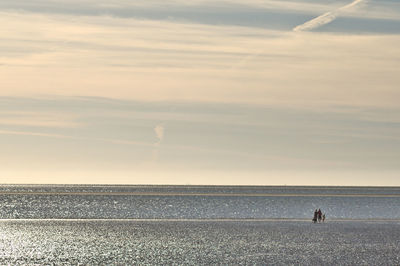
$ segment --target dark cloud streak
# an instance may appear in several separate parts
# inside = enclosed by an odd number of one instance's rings
[[[153,6],[146,7],[140,6],[137,7],[128,5],[124,6],[106,7],[99,4],[80,3],[79,5],[67,2],[62,3],[41,1],[42,2],[7,2],[0,3],[0,10],[7,10],[20,11],[44,14],[52,14],[82,16],[109,16],[121,18],[130,18],[152,20],[178,21],[196,23],[211,25],[228,25],[285,30],[289,30],[309,17],[305,14],[301,14],[293,12],[265,9],[248,6],[233,4],[229,6],[221,6],[193,5],[189,6],[175,5]]]
[[[0,10],[7,11],[28,12],[42,14],[50,14],[76,16],[108,16],[120,18],[131,18],[149,20],[195,23],[210,25],[222,25],[239,26],[260,28],[278,30],[286,30],[290,31],[294,27],[312,19],[316,15],[313,11],[305,12],[301,12],[288,8],[287,10],[264,8],[254,6],[235,3],[227,3],[201,4],[185,5],[181,3],[173,3],[157,4],[158,2],[149,3],[145,5],[141,4],[121,3],[118,1],[92,1],[0,1]],[[333,22],[315,30],[322,31],[361,33],[400,33],[400,20],[380,18],[342,17]],[[381,2],[381,6],[386,4],[392,6],[391,2],[386,0]],[[375,8],[374,4],[370,3],[368,8]]]

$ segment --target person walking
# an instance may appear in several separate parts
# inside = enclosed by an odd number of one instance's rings
[[[322,218],[322,213],[321,209],[318,209],[317,216],[318,214],[318,222],[321,222]]]
[[[314,216],[312,220],[314,224],[315,223],[317,222],[318,214],[317,208],[314,213]]]

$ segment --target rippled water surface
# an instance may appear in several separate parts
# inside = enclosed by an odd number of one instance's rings
[[[97,264],[208,265],[240,264],[244,265],[289,264],[318,265],[400,265],[400,188],[280,187],[223,187],[163,186],[17,186],[0,186],[0,264],[66,264]],[[310,220],[315,208],[321,208],[328,216],[326,223],[312,224]]]
[[[400,224],[395,222],[334,222],[316,225],[301,221],[266,222],[246,221],[120,221],[113,220],[91,221],[28,221],[15,220],[0,222],[0,264],[90,264],[95,265],[104,264],[201,265],[225,265],[229,264],[256,265],[274,264],[349,265],[361,264],[368,265],[398,265],[400,261]]]
[[[101,219],[118,218],[163,219],[167,218],[180,219],[252,218],[277,218],[306,219],[310,218],[316,208],[320,208],[332,219],[400,219],[400,188],[348,188],[308,187],[212,187],[174,186],[0,186],[0,218],[13,219],[18,218],[37,219],[58,218],[63,219],[67,218],[80,219],[84,218]]]

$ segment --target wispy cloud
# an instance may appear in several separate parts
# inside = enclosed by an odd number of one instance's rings
[[[25,1],[19,1],[5,0],[0,2],[0,10],[20,10],[26,12],[45,14],[49,15],[53,14],[77,16],[109,16],[125,18],[133,18],[165,20],[181,20],[190,21],[198,23],[208,23],[215,22],[239,25],[238,23],[262,25],[258,22],[261,18],[254,20],[251,15],[263,13],[281,14],[280,25],[285,24],[285,19],[290,18],[289,13],[298,15],[300,14],[323,13],[329,10],[335,10],[343,1],[318,1],[296,0],[279,1],[277,0],[250,0],[246,1],[234,0],[219,0],[215,1],[207,0],[201,0],[185,1],[181,0],[167,1],[158,0],[146,1],[128,1],[118,0],[110,1],[74,0],[59,2],[61,1],[43,0],[33,2]],[[399,18],[399,14],[395,11],[399,4],[394,1],[380,0],[375,4],[373,9],[363,13],[363,17],[395,18]],[[241,13],[240,20],[233,20],[229,18]],[[274,16],[265,16],[267,20]],[[357,14],[351,14],[357,16]]]
[[[21,131],[7,130],[0,130],[0,134],[5,135],[14,135],[27,136],[46,137],[54,138],[67,139],[77,139],[74,137],[61,134],[46,133],[40,132]]]
[[[76,121],[77,117],[72,115],[65,114],[61,114],[45,112],[35,112],[13,111],[0,111],[0,125],[18,126],[31,127],[36,127],[59,128],[75,128],[83,125],[81,122]]]
[[[162,142],[164,138],[164,134],[165,128],[163,124],[161,124],[157,125],[154,129],[154,133],[155,132],[157,139],[158,137],[158,142],[156,144],[158,145],[162,143],[160,142]]]
[[[363,2],[365,2],[365,0],[354,0],[353,2],[349,4],[332,11],[327,12],[303,24],[299,25],[292,29],[296,32],[305,31],[309,31],[317,28],[329,23],[333,21],[344,12],[350,9]]]
[[[314,36],[289,32],[231,26],[216,26],[187,23],[153,21],[107,17],[81,17],[72,21],[68,16],[44,15],[1,12],[0,24],[13,25],[13,29],[4,29],[4,36],[8,37],[0,44],[30,52],[19,54],[5,52],[2,56],[4,66],[0,66],[4,77],[1,81],[0,96],[20,95],[29,96],[35,95],[89,96],[130,99],[142,101],[165,101],[232,102],[287,105],[300,104],[308,105],[326,105],[328,101],[332,103],[388,106],[398,106],[397,96],[400,79],[396,71],[399,67],[398,35],[356,35],[326,34]],[[344,58],[352,64],[344,64],[336,58]],[[41,46],[41,52],[28,48]],[[358,93],[361,87],[364,93]]]
[[[334,108],[302,109],[255,105],[194,103],[152,102],[73,97],[69,98],[57,97],[52,99],[0,98],[1,114],[16,115],[15,110],[34,115],[48,113],[50,118],[53,113],[72,114],[85,123],[85,127],[67,128],[37,128],[9,126],[2,126],[0,133],[3,145],[0,157],[6,166],[2,171],[18,171],[23,164],[25,170],[37,174],[37,169],[54,169],[55,176],[66,170],[74,168],[80,171],[91,171],[100,168],[113,173],[131,173],[135,177],[140,169],[152,172],[159,171],[169,175],[173,170],[184,169],[195,172],[212,170],[228,172],[242,171],[247,173],[267,171],[281,171],[289,168],[299,171],[310,169],[314,171],[334,171],[338,169],[352,170],[363,169],[398,169],[399,147],[399,125],[397,117],[398,109],[371,109],[338,107]],[[249,173],[249,182],[256,182],[262,180]],[[208,121],[209,115],[214,115],[213,121]],[[232,120],[228,123],[217,122],[227,120]],[[164,116],[164,112],[172,112]]]
[[[299,17],[335,9],[342,10],[339,15],[348,15],[351,8],[361,3],[355,2],[341,8],[337,6],[340,2],[330,2],[312,10],[316,1],[267,1],[251,0],[248,5],[282,10],[294,18],[286,30],[271,30],[254,26],[243,27],[221,23],[216,25],[204,24],[200,21],[146,19],[134,17],[122,18],[95,12],[94,16],[73,16],[69,13],[44,12],[20,12],[8,9],[0,12],[0,24],[14,26],[3,29],[0,50],[4,51],[1,58],[1,72],[4,76],[0,82],[0,95],[34,96],[38,95],[91,96],[131,99],[141,101],[182,101],[273,104],[289,106],[301,104],[305,106],[335,104],[386,106],[398,106],[399,84],[400,78],[396,71],[400,66],[398,42],[400,38],[398,34],[350,34],[324,33],[316,37],[311,34],[298,34],[291,31]],[[238,16],[239,0],[213,1],[196,1],[196,5],[210,6],[225,3],[234,4],[227,11],[230,18]],[[98,2],[103,8],[123,8],[127,1]],[[135,4],[146,8],[163,7],[160,0],[149,3],[141,1]],[[50,5],[55,9],[74,9],[61,6],[59,1],[41,0],[42,5]],[[97,2],[87,0],[82,2],[89,11]],[[176,7],[195,8],[180,1],[173,1]],[[37,6],[32,3],[17,1],[19,5]],[[82,3],[79,1],[64,3],[69,5]],[[8,5],[13,5],[14,1],[5,1]],[[264,10],[263,15],[268,16],[268,12]]]
[[[27,131],[7,130],[0,130],[0,135],[10,135],[21,136],[42,137],[47,138],[64,139],[77,140],[92,141],[96,141],[110,143],[118,145],[126,145],[135,146],[150,147],[148,148],[154,147],[154,144],[149,142],[136,141],[132,140],[115,139],[109,138],[89,137],[84,137],[74,136],[63,134],[50,133],[42,132]]]
[[[165,129],[164,124],[158,124],[158,125],[154,127],[154,132],[158,140],[154,145],[152,152],[152,161],[153,163],[157,161],[158,161],[160,152],[160,146],[164,138],[164,133]]]
[[[53,169],[49,176],[60,177],[63,171],[89,171],[95,182],[99,182],[97,172],[110,172],[109,182],[117,182],[119,174],[130,173],[127,182],[135,182],[139,167],[150,171],[149,177],[142,182],[167,182],[165,175],[175,180],[171,170],[186,168],[188,177],[196,172],[201,183],[203,171],[223,171],[227,177],[225,183],[233,183],[230,172],[244,171],[240,182],[259,183],[270,182],[265,175],[254,176],[250,173],[276,171],[276,176],[290,168],[294,173],[308,170],[319,171],[370,169],[399,171],[400,129],[398,115],[400,108],[399,71],[400,67],[400,3],[392,0],[371,1],[363,0],[320,1],[310,0],[210,0],[132,1],[120,0],[20,1],[0,0],[0,24],[13,26],[1,28],[0,45],[0,124],[2,173],[24,171],[24,176],[39,176],[35,169]],[[329,30],[319,34],[295,32],[313,30],[339,18],[344,18],[329,26]],[[155,168],[160,170],[161,179],[154,179]],[[285,180],[293,184],[292,172]],[[88,182],[83,178],[76,178],[77,182]],[[327,181],[318,173],[318,180]],[[355,8],[366,2],[365,8]]]

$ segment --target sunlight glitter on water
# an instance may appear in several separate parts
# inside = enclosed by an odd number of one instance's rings
[[[248,222],[210,221],[206,222],[162,221],[60,221],[0,221],[0,234],[3,236],[0,241],[0,264],[88,264],[92,265],[105,264],[140,264],[163,265],[167,264],[184,265],[247,264],[256,265],[272,264],[345,265],[361,264],[378,265],[394,265],[400,263],[400,247],[398,243],[400,236],[400,222],[359,223],[337,222],[315,225],[308,222]]]
[[[273,187],[196,187],[174,186],[43,186],[0,186],[0,218],[7,219],[154,219],[269,219],[309,219],[316,208],[320,208],[327,214],[330,219],[400,219],[400,188],[341,188]]]
[[[123,186],[0,186],[0,264],[54,264],[59,265],[82,264],[96,265],[101,264],[202,265],[224,265],[228,264],[259,265],[271,264],[342,265],[364,264],[373,265],[396,265],[400,263],[400,244],[400,196],[400,188],[349,188],[247,187]],[[315,208],[321,208],[328,216],[327,223],[311,224],[311,217]]]

